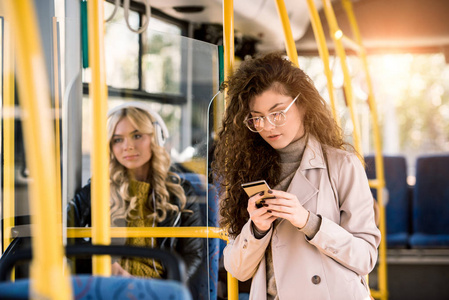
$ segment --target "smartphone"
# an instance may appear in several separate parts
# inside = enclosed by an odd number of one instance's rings
[[[261,200],[266,199],[271,199],[276,198],[268,193],[268,191],[270,188],[266,182],[265,180],[258,180],[260,181],[255,181],[242,184],[241,185],[249,197],[251,197],[263,191],[265,192],[263,197],[257,202],[256,203],[256,207],[260,208],[260,207],[264,206],[260,202]]]

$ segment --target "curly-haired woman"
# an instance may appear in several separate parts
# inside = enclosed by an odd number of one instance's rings
[[[145,227],[156,227],[202,226],[198,203],[194,201],[188,201],[190,195],[194,195],[192,187],[188,181],[181,180],[178,175],[170,171],[170,157],[163,146],[165,126],[161,118],[144,103],[140,102],[127,102],[123,105],[113,108],[108,114],[108,138],[110,146],[110,165],[111,219],[112,226]],[[125,243],[132,246],[157,247],[173,250],[179,254],[184,260],[188,277],[192,276],[199,267],[202,257],[202,240],[197,238],[182,238],[178,239],[170,238],[159,239],[149,238],[128,238]],[[153,259],[142,259],[122,258],[112,264],[112,275],[131,275],[157,278],[164,277],[165,272],[163,266]],[[83,227],[91,225],[90,183],[80,190],[69,204],[68,219],[69,226]]]
[[[217,141],[213,166],[216,180],[221,183],[223,195],[220,206],[221,226],[227,229],[231,240],[224,251],[224,266],[231,274],[243,282],[252,278],[250,299],[369,299],[369,288],[364,278],[376,265],[380,233],[374,221],[373,199],[363,165],[353,147],[344,142],[342,132],[333,118],[325,101],[319,94],[310,78],[280,53],[271,53],[243,62],[240,67],[226,82],[228,104],[220,133]],[[268,192],[271,199],[263,199],[261,208],[255,204],[265,196],[258,193],[248,198],[240,184],[265,179],[271,188]]]

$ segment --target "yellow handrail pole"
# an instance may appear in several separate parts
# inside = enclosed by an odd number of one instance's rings
[[[4,24],[3,33],[4,31],[3,70],[3,137],[4,145],[3,186],[3,217],[4,221],[3,240],[3,252],[11,242],[11,229],[15,224],[14,220],[15,214],[15,189],[14,185],[15,165],[15,152],[14,138],[15,126],[14,91],[14,50],[9,20],[5,16],[3,24]]]
[[[132,237],[153,237],[157,238],[162,237],[171,237],[186,238],[190,237],[195,238],[219,238],[226,241],[229,241],[226,232],[220,228],[214,227],[113,227],[111,230],[111,237],[115,238]],[[93,236],[93,229],[85,227],[69,227],[67,230],[67,238],[88,238]],[[238,300],[238,281],[228,272],[227,276],[228,280],[228,298],[231,300]]]
[[[367,59],[365,50],[358,53],[362,60],[368,89],[368,102],[371,114],[373,125],[373,132],[375,151],[375,159],[376,177],[378,184],[376,188],[377,190],[379,208],[380,220],[379,228],[383,237],[386,236],[386,229],[385,208],[383,202],[383,191],[385,184],[384,167],[382,153],[382,144],[378,121],[377,109],[371,77],[369,72]],[[379,248],[379,258],[378,283],[380,294],[376,297],[384,300],[388,299],[387,266],[386,260],[387,254],[386,243],[386,239],[382,238]],[[352,3],[348,0],[342,0],[342,5],[346,12],[354,36],[357,43],[362,47],[362,41],[361,36],[353,10]]]
[[[223,32],[224,40],[223,44],[224,52],[224,71],[225,81],[232,74],[234,65],[234,15],[233,0],[223,0]],[[228,273],[228,298],[231,300],[238,300],[238,281],[234,278]],[[225,96],[225,107],[227,107],[226,100]]]
[[[341,39],[342,35],[342,31],[338,27],[335,15],[330,0],[322,0],[326,18],[328,21],[330,30],[330,34],[334,42],[336,52],[340,60],[341,65],[344,77],[344,89],[353,125],[353,132],[354,146],[356,150],[359,154],[363,156],[360,138],[358,117],[356,111],[353,94],[351,79],[346,61],[346,56],[344,48]]]
[[[359,55],[362,61],[366,80],[368,88],[368,103],[372,117],[373,125],[373,129],[374,141],[376,156],[376,175],[377,179],[380,183],[380,186],[378,188],[382,189],[385,185],[384,173],[384,169],[382,157],[382,144],[381,137],[378,124],[378,119],[377,108],[375,99],[374,95],[374,91],[369,71],[366,53],[365,51],[360,51]],[[342,0],[343,6],[348,16],[353,33],[356,39],[357,44],[362,45],[361,37],[355,17],[353,12],[352,3],[348,0]]]
[[[59,81],[58,46],[57,23],[57,18],[53,16],[52,21],[53,47],[53,57],[54,91],[54,98],[55,120],[55,151],[56,173],[56,186],[57,200],[56,204],[57,218],[57,224],[62,227],[62,212],[61,175],[60,160],[61,162],[60,151],[60,116]],[[62,245],[62,235],[59,237],[61,238],[60,242]]]
[[[186,238],[190,237],[195,238],[219,238],[226,241],[229,241],[226,232],[220,228],[214,227],[114,227],[110,229],[112,238],[135,237],[153,237],[157,238],[162,237],[173,237]],[[69,227],[67,230],[67,238],[88,238],[93,236],[93,229],[85,227]],[[231,300],[238,300],[238,281],[228,272],[227,276],[228,280],[228,298]]]
[[[358,28],[357,22],[353,11],[353,7],[351,2],[346,0],[342,0],[342,5],[345,11],[349,21],[353,36],[354,36],[356,42],[360,47],[362,44],[362,40],[360,32]]]
[[[228,291],[228,298],[231,300],[237,300],[239,299],[238,294],[238,280],[232,276],[230,272],[227,272]],[[227,245],[229,242],[228,240]]]
[[[104,27],[103,0],[88,0],[88,27],[89,61],[91,65],[92,80],[90,86],[91,95],[93,134],[92,153],[92,186],[91,190],[92,198],[92,238],[93,244],[102,245],[110,245],[110,212],[109,201],[110,197],[109,182],[109,156],[106,127],[107,117],[107,92],[105,66],[104,51]],[[93,257],[93,275],[111,276],[111,260],[110,256],[101,255]]]
[[[15,37],[17,53],[17,65],[20,93],[20,102],[23,114],[24,132],[26,147],[26,158],[33,181],[30,185],[30,202],[32,222],[32,233],[33,259],[30,271],[31,276],[30,299],[72,299],[71,285],[68,277],[63,275],[64,265],[63,246],[58,243],[58,235],[62,234],[58,228],[56,220],[55,162],[53,131],[51,120],[50,98],[44,62],[39,37],[38,27],[32,0],[1,1],[5,6],[7,14],[11,19],[11,27]]]
[[[152,237],[159,238],[163,237],[192,238],[219,238],[226,241],[229,239],[227,235],[221,228],[204,226],[202,227],[111,227],[111,238],[121,238],[125,237],[129,238],[142,237]],[[93,234],[93,227],[67,227],[67,238],[90,238]]]
[[[224,78],[226,81],[231,74],[232,74],[234,65],[234,15],[233,0],[223,0],[223,33],[224,39],[223,43],[224,53]]]
[[[278,12],[282,25],[285,39],[284,40],[287,54],[291,61],[299,68],[299,64],[297,51],[294,39],[292,33],[290,23],[285,4],[284,0],[275,0]]]
[[[364,51],[364,49],[356,42],[354,40],[343,34],[341,38],[342,41],[346,46],[347,47],[353,50],[358,53],[359,52]]]
[[[332,72],[330,68],[329,55],[328,49],[326,43],[325,36],[321,21],[315,4],[313,0],[307,0],[308,8],[311,21],[312,27],[318,47],[319,54],[323,62],[325,75],[327,79],[327,87],[333,116],[339,126],[340,126],[340,119],[338,115],[337,105],[335,97],[332,75]]]

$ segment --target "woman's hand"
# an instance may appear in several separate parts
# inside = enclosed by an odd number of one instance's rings
[[[282,218],[287,220],[294,226],[298,228],[302,228],[306,225],[309,215],[309,211],[304,208],[300,203],[296,196],[292,194],[277,190],[271,190],[269,194],[274,195],[275,199],[265,199],[265,203],[267,211],[271,211],[270,215],[277,218],[277,217]]]
[[[267,206],[263,202],[267,200],[262,200],[263,207],[257,208],[256,206],[256,202],[260,201],[264,195],[263,192],[253,196],[249,198],[248,203],[247,209],[251,219],[254,225],[260,232],[265,232],[269,230],[273,221],[277,218],[269,212]]]
[[[118,262],[114,262],[111,266],[111,274],[115,276],[132,277],[132,275],[121,267],[121,266]]]

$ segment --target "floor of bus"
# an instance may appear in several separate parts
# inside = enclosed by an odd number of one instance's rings
[[[449,249],[388,249],[387,262],[387,274],[389,296],[388,300],[400,300],[404,299],[411,300],[421,300],[425,299],[436,300],[445,300],[449,299]],[[377,288],[377,268],[374,269],[369,278],[370,287]]]

